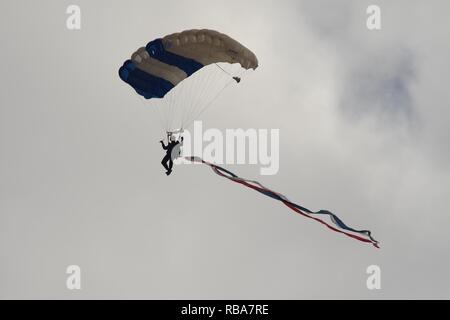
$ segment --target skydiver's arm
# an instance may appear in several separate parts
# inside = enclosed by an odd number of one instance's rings
[[[168,149],[168,145],[166,146],[162,140],[160,142],[162,146],[163,149],[166,150]]]

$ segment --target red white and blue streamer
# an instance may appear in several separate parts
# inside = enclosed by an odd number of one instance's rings
[[[312,211],[289,200],[288,198],[281,194],[271,190],[258,182],[257,181],[244,179],[225,169],[217,165],[205,161],[199,157],[191,156],[184,158],[192,162],[201,163],[205,164],[211,167],[214,172],[220,176],[257,191],[267,196],[280,201],[292,210],[306,217],[319,222],[335,232],[341,233],[347,236],[360,241],[372,244],[374,247],[379,248],[379,242],[373,238],[371,232],[368,230],[357,230],[348,226],[338,217],[333,213],[327,210]],[[331,223],[321,219],[321,217],[326,217],[330,219]]]

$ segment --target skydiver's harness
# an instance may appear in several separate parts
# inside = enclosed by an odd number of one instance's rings
[[[178,135],[178,138],[175,140],[180,140],[184,131],[184,129],[182,128],[171,131],[166,131],[167,136],[167,140],[169,144],[172,136],[173,134],[176,137],[175,135]]]

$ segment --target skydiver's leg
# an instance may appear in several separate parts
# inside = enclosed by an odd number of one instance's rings
[[[166,172],[166,175],[170,175],[172,171],[173,162],[170,156],[168,161],[169,163],[169,164],[168,168]]]
[[[167,167],[167,163],[170,159],[171,161],[170,156],[171,155],[167,155],[162,159],[161,163],[166,170],[168,171],[170,170],[168,166]]]

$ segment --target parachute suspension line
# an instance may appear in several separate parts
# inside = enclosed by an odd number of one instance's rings
[[[198,102],[193,108],[189,114],[188,112],[188,117],[194,116],[198,116],[198,113],[204,105],[208,103],[211,98],[211,94],[216,92],[220,87],[220,73],[216,71],[211,70],[207,79],[206,78],[206,83],[203,84],[201,92],[199,92]],[[213,69],[212,67],[208,69]]]
[[[212,92],[217,92],[214,88],[217,84],[217,71],[211,70],[208,68],[206,76],[202,79],[200,87],[201,87],[201,90],[197,91],[198,95],[191,103],[191,104],[186,111],[182,121],[184,126],[186,127],[191,123],[187,123],[191,117],[198,117],[198,110],[202,108],[209,100],[208,94]]]
[[[184,113],[190,118],[183,118],[183,127],[188,127],[192,122],[196,118],[200,116],[203,112],[207,110],[226,88],[231,84],[232,84],[234,79],[229,78],[228,73],[222,72],[223,68],[217,69],[217,71],[212,73],[211,77],[208,77],[206,83],[203,87],[201,99],[197,99],[196,108],[192,109],[188,112]],[[234,73],[241,77],[245,69],[242,68],[237,64],[232,65],[239,70]],[[204,100],[205,92],[207,95],[210,91],[217,94],[213,96],[208,96]],[[220,84],[224,83],[224,85],[218,86],[214,90],[210,90],[211,86],[215,86],[216,83]],[[214,77],[214,79],[211,78]]]
[[[202,163],[209,166],[216,174],[227,179],[252,189],[268,197],[281,202],[295,212],[307,218],[317,221],[333,231],[343,234],[359,241],[372,244],[374,247],[379,248],[379,242],[372,237],[371,231],[367,230],[358,230],[348,226],[338,217],[333,213],[327,210],[312,211],[291,201],[282,194],[275,192],[256,181],[242,178],[227,170],[217,165],[208,162],[198,157],[193,156],[189,156],[184,158],[192,162]],[[328,222],[317,216],[326,216],[330,219],[331,223]]]
[[[167,101],[163,100],[161,104],[157,106],[159,112],[163,115],[164,119],[164,128],[166,132],[169,125],[169,123],[168,114],[166,110],[167,108],[170,103],[170,97],[171,99],[170,95],[167,99]]]
[[[193,91],[197,93],[196,99],[192,99],[188,107],[183,110],[184,111],[182,117],[181,121],[183,127],[187,127],[189,125],[186,120],[190,117],[195,117],[194,110],[199,108],[199,105],[205,104],[204,100],[205,93],[210,92],[210,87],[216,82],[212,79],[214,74],[207,65],[203,71],[207,71],[205,77],[200,77],[199,74],[194,74],[193,76],[195,80],[202,83],[201,91]],[[212,47],[209,48],[208,56],[211,56]],[[202,98],[202,100],[199,99]]]
[[[162,109],[164,114],[165,114],[166,119],[165,128],[166,126],[166,131],[169,129],[170,125],[170,114],[171,116],[170,110],[172,107],[173,100],[172,99],[173,95],[170,94],[170,91],[167,98],[167,101],[166,98],[163,98],[164,104],[161,109]]]
[[[196,99],[192,104],[187,115],[189,117],[197,117],[202,108],[206,105],[211,98],[211,94],[217,92],[221,83],[218,78],[221,78],[221,74],[217,70],[209,72],[208,70],[208,76],[204,80],[201,85],[201,90],[198,91],[198,95]],[[214,68],[209,68],[210,70]]]
[[[216,62],[215,64],[216,66],[229,76],[238,83],[242,80],[241,79],[239,76],[234,75],[234,76],[219,65]]]
[[[191,98],[193,98],[188,102],[188,106],[185,110],[187,115],[192,114],[197,106],[202,103],[202,100],[200,99],[211,83],[213,79],[212,78],[213,74],[207,69],[201,71],[197,74],[194,75],[195,79],[194,78],[193,89],[192,91],[195,93]],[[182,119],[182,123],[184,124],[184,119]]]
[[[169,130],[173,129],[174,125],[174,121],[176,121],[175,117],[177,109],[179,108],[179,103],[178,99],[176,99],[175,91],[169,93],[171,94],[171,103],[168,109],[168,113],[170,117],[170,122],[168,126],[168,130]],[[183,91],[184,91],[184,87],[179,88],[181,89],[180,92]]]
[[[167,93],[164,98],[157,100],[158,114],[166,133],[175,129],[186,128],[207,109],[208,109],[223,91],[234,81],[238,82],[235,78],[240,78],[241,74],[246,70],[238,64],[227,64],[226,67],[214,62],[215,66],[211,65],[207,66],[196,72],[190,77],[183,80],[174,88]],[[232,73],[237,76],[231,77]]]
[[[176,102],[176,107],[172,114],[175,112],[179,117],[179,126],[177,122],[177,127],[182,126],[181,127],[185,128],[185,118],[189,116],[193,111],[196,104],[200,104],[199,97],[203,91],[200,89],[206,90],[206,84],[211,83],[211,73],[204,73],[204,70],[200,70],[192,75],[189,79],[189,81],[184,80],[179,84],[180,90],[176,94],[177,97]]]
[[[191,82],[187,82],[187,78],[180,83],[181,88],[179,96],[179,99],[175,99],[176,103],[176,107],[175,109],[176,111],[181,110],[181,113],[185,112],[185,108],[184,107],[187,102],[188,102],[190,97],[192,98],[193,93],[191,89],[193,83]],[[193,80],[195,79],[191,79],[189,80]]]
[[[225,73],[231,77],[232,77],[232,74],[231,74],[227,71],[221,67],[221,66],[216,63],[215,64],[216,66]]]
[[[191,99],[186,99],[187,101],[183,102],[187,105],[183,108],[183,112],[181,121],[183,127],[188,127],[186,122],[189,117],[197,115],[197,110],[205,104],[205,97],[217,83],[215,79],[217,72],[211,72],[211,68],[206,67],[207,69],[200,73],[193,76],[193,87],[192,92],[196,93],[191,95]]]
[[[183,98],[185,96],[184,92],[186,91],[185,84],[183,82],[178,86],[173,89],[162,99],[163,101],[161,108],[163,109],[163,113],[165,114],[167,119],[166,126],[166,131],[170,131],[173,127],[175,120],[176,111],[180,108],[180,101],[184,100],[176,98],[179,96]]]
[[[184,124],[183,117],[184,119],[185,115],[191,107],[191,105],[195,99],[195,96],[199,94],[197,93],[196,88],[200,80],[198,79],[199,75],[200,74],[195,74],[193,75],[192,75],[189,83],[181,83],[181,84],[184,88],[182,89],[189,87],[189,91],[187,95],[181,95],[180,93],[180,97],[179,101],[183,104],[180,108],[181,112],[180,119],[180,123],[182,127]]]
[[[169,91],[164,98],[158,100],[157,106],[160,118],[166,133],[175,129],[186,128],[207,109],[212,105],[212,104],[229,85],[243,74],[245,70],[239,64],[225,65],[231,67],[226,69],[219,64],[215,63],[216,66],[210,65],[194,73],[191,77],[187,78],[180,82],[178,86]],[[237,77],[229,77],[234,73]]]
[[[175,99],[175,96],[173,91],[171,91],[167,94],[171,95],[169,97],[169,104],[167,107],[166,111],[169,119],[166,130],[168,131],[172,128],[174,120],[174,116],[177,105],[177,99]]]
[[[195,117],[188,118],[190,119],[187,121],[186,122],[186,126],[189,126],[195,119],[196,116],[197,118],[198,117],[210,107],[225,89],[232,83],[233,83],[233,80],[229,80],[227,84],[226,83],[218,93],[209,101]]]
[[[221,94],[227,88],[232,84],[234,79],[229,79],[225,84],[217,93],[213,98],[206,102],[196,115],[197,117],[199,116],[209,108],[213,103]],[[244,71],[244,69],[243,68],[239,68],[238,75],[240,77]],[[190,124],[194,119],[191,119],[187,122]],[[223,80],[225,80],[229,77],[227,77]]]
[[[166,131],[168,121],[166,112],[165,111],[165,104],[167,104],[167,101],[161,100],[156,100],[155,102],[155,106],[154,106],[157,110],[158,116],[161,121],[160,124],[161,127],[163,127],[163,131]]]

